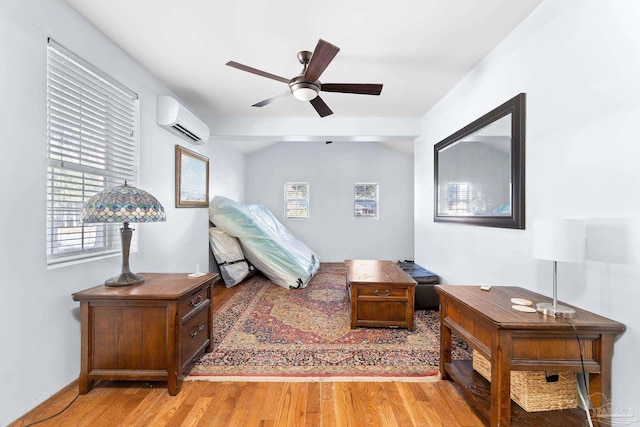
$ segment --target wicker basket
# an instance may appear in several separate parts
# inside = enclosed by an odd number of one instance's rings
[[[574,373],[568,372],[560,372],[558,382],[546,382],[545,373],[540,371],[511,371],[511,399],[528,412],[533,412],[576,408],[577,404],[576,393],[576,378]],[[490,382],[491,375],[491,363],[474,349],[473,351],[473,368]]]

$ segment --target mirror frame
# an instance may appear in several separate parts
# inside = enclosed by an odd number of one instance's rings
[[[496,108],[438,143],[434,147],[434,222],[449,222],[491,227],[525,229],[525,126],[526,116],[525,105],[526,97],[525,93],[521,93]],[[464,138],[485,128],[511,113],[511,185],[511,216],[471,215],[438,215],[439,197],[439,187],[438,178],[440,167],[438,160],[439,152]]]

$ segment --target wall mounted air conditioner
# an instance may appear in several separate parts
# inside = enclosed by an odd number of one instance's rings
[[[207,143],[209,138],[210,132],[209,127],[186,108],[186,107],[170,96],[158,96],[157,105],[157,120],[158,124],[172,133],[193,144],[199,145]]]

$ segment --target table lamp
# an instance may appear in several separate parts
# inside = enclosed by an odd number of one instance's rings
[[[133,229],[129,228],[129,222],[164,222],[166,218],[164,208],[154,196],[144,191],[128,185],[126,181],[123,185],[107,189],[96,194],[89,199],[82,210],[82,220],[86,223],[124,223],[121,229],[122,255],[122,269],[119,275],[105,281],[105,286],[128,286],[143,283],[145,278],[132,272],[129,268],[129,254]]]
[[[538,312],[551,316],[566,318],[575,318],[575,310],[557,303],[557,262],[580,262],[584,260],[585,254],[585,230],[584,221],[567,219],[536,219],[533,223],[533,255],[536,259],[549,260],[553,261],[553,303],[538,303],[536,307]]]

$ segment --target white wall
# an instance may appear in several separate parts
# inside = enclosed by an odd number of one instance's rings
[[[0,354],[0,425],[5,425],[26,412],[77,378],[80,365],[80,326],[78,318],[78,303],[72,301],[71,293],[98,284],[120,271],[120,257],[48,270],[46,266],[45,234],[46,220],[46,38],[51,37],[140,95],[140,152],[141,162],[139,186],[158,198],[167,210],[167,223],[139,224],[135,228],[140,238],[140,252],[131,256],[132,271],[193,271],[196,264],[208,265],[207,209],[174,209],[174,148],[176,143],[186,144],[156,125],[156,96],[170,94],[168,89],[126,55],[60,0],[3,0],[0,4],[0,53],[3,59],[0,68],[0,122],[2,129],[0,165],[0,197],[4,207],[0,212],[0,269],[3,279],[0,285],[0,300],[4,303],[0,315],[2,350]],[[189,148],[211,157],[211,191],[243,199],[244,195],[244,157],[231,147],[207,145]]]
[[[211,142],[204,147],[208,150],[205,154],[210,157],[210,184],[209,195],[210,199],[217,195],[224,196],[240,202],[244,202],[245,196],[245,155],[236,149],[231,143],[220,141]],[[209,249],[208,271],[215,272],[219,272],[219,270],[212,253]],[[207,268],[202,265],[203,272]]]
[[[209,191],[210,199],[217,195],[224,196],[243,203],[245,196],[245,155],[236,149],[232,144],[219,141],[217,142],[212,142],[203,147],[203,154],[209,156],[210,160],[210,187]]]
[[[613,363],[613,401],[625,408],[635,410],[635,419],[640,417],[640,366],[637,361],[637,350],[640,346],[640,319],[637,307],[640,296],[640,204],[638,193],[640,181],[640,144],[637,127],[640,111],[640,3],[635,0],[547,0],[423,118],[422,139],[416,144],[415,165],[415,250],[417,262],[439,273],[447,284],[476,284],[519,285],[547,295],[552,293],[551,263],[532,259],[530,227],[534,218],[581,218],[587,220],[588,260],[582,264],[559,264],[559,299],[625,323],[628,331],[616,342]],[[527,92],[526,151],[526,230],[507,230],[433,222],[433,145],[520,92]]]
[[[338,262],[350,258],[377,259],[413,259],[413,161],[411,157],[374,142],[353,142],[343,141],[326,144],[322,141],[303,142],[282,142],[247,156],[247,202],[265,205],[295,235],[316,252],[322,262]],[[284,219],[284,182],[308,182],[310,186],[310,219]],[[353,187],[354,183],[379,183],[379,219],[353,218]]]

